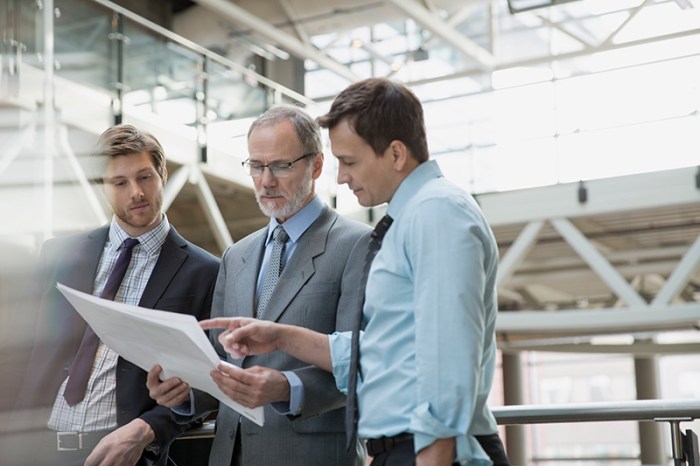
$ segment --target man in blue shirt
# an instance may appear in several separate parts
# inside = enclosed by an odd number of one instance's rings
[[[422,107],[415,95],[403,85],[384,79],[372,79],[352,84],[335,99],[328,114],[319,119],[321,126],[329,128],[332,150],[339,163],[338,182],[347,184],[363,207],[387,203],[388,229],[369,271],[363,311],[364,332],[359,345],[360,360],[357,393],[359,408],[359,436],[366,440],[374,465],[508,465],[494,417],[486,404],[492,382],[496,356],[495,323],[497,311],[496,282],[498,251],[492,232],[472,196],[445,179],[435,161],[429,161]],[[256,354],[279,349],[334,373],[338,389],[347,390],[351,367],[351,337],[348,332],[320,335],[297,327],[272,325],[246,320],[217,319],[202,323],[204,328],[226,328],[219,341],[234,355]]]

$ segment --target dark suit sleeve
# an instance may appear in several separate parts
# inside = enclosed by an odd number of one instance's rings
[[[217,410],[219,406],[219,400],[205,392],[195,389],[193,392],[195,412],[191,416],[181,415],[172,410],[172,417],[177,423],[184,424],[195,422],[206,417],[211,413]],[[226,277],[226,269],[225,264],[227,252],[231,249],[227,249],[224,253],[218,272],[217,279],[212,285],[212,295],[210,308],[212,318],[223,316],[223,301],[225,289]],[[216,338],[221,331],[209,330],[209,338],[218,355],[222,360],[226,360],[226,354]]]
[[[187,243],[187,257],[168,284],[156,303],[153,307],[157,309],[194,315],[198,320],[209,318],[211,308],[215,282],[219,266],[219,260],[193,245]],[[172,410],[166,407],[156,405],[154,401],[149,399],[150,405],[139,413],[138,417],[148,423],[154,431],[156,438],[156,442],[160,448],[160,455],[155,464],[160,464],[170,444],[193,424],[179,423],[173,419]],[[145,387],[145,372],[125,361],[120,362],[128,374],[132,365],[135,371],[134,378]],[[164,247],[160,254],[177,254],[176,250],[172,251]],[[158,273],[158,264],[153,273]]]

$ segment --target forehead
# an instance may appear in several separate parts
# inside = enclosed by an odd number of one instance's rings
[[[146,151],[139,153],[134,153],[126,155],[121,155],[110,158],[107,162],[105,169],[105,176],[126,176],[146,170],[156,170],[152,159]]]
[[[372,148],[362,137],[357,134],[352,126],[347,119],[345,119],[329,130],[329,136],[332,152],[337,157],[358,156],[363,155],[368,152],[374,153]]]
[[[269,160],[291,160],[301,155],[302,149],[301,143],[290,121],[285,120],[277,123],[257,127],[252,130],[248,140],[248,151],[251,159],[262,161]]]

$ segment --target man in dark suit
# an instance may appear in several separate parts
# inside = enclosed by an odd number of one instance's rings
[[[86,233],[51,239],[42,246],[35,280],[38,310],[37,335],[19,401],[19,418],[25,418],[29,412],[43,428],[27,437],[30,441],[22,444],[28,465],[35,453],[37,465],[160,465],[173,464],[168,457],[169,444],[188,427],[173,422],[169,409],[159,406],[149,397],[146,385],[146,372],[121,358],[103,344],[89,352],[87,386],[75,399],[68,395],[71,376],[77,378],[77,356],[84,351],[82,341],[92,333],[80,316],[57,290],[56,283],[61,283],[85,292],[103,296],[119,261],[128,265],[112,299],[132,305],[194,315],[198,319],[208,317],[219,263],[218,259],[182,238],[169,223],[162,210],[163,192],[167,179],[166,162],[162,147],[152,135],[128,125],[117,125],[104,132],[99,138],[95,158],[101,160],[105,195],[114,212],[111,224]],[[123,262],[119,257],[130,242],[134,244],[130,258]]]
[[[246,316],[305,327],[326,333],[350,329],[354,310],[360,310],[362,263],[347,263],[351,251],[358,242],[367,240],[370,227],[341,217],[315,195],[315,182],[322,173],[323,157],[319,126],[309,115],[297,107],[277,106],[267,111],[253,123],[248,133],[249,158],[243,165],[253,180],[260,209],[271,219],[269,225],[236,243],[225,252],[217,281],[212,310],[212,316]],[[281,352],[228,361],[246,370],[235,371],[222,365],[212,376],[223,392],[242,405],[249,407],[265,406],[265,426],[260,427],[209,396],[195,390],[195,405],[182,420],[199,417],[218,407],[217,427],[209,464],[213,466],[265,466],[354,465],[363,463],[362,455],[345,449],[344,410],[345,396],[337,389],[332,375]],[[181,404],[189,399],[189,386],[174,378],[159,382],[160,367],[149,372],[148,382],[152,397],[184,414]],[[276,232],[282,229],[285,236],[275,261]],[[269,273],[277,265],[275,285],[268,285]],[[218,352],[226,357],[214,334],[212,339]]]

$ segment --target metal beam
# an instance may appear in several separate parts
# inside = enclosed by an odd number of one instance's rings
[[[641,4],[629,10],[630,12],[629,16],[616,29],[600,44],[603,46],[608,45],[613,43],[613,40],[642,10],[642,9],[650,3],[650,0],[644,0]]]
[[[480,64],[481,68],[490,69],[495,66],[496,61],[494,56],[475,42],[463,35],[441,18],[432,13],[427,9],[414,0],[390,0],[388,1],[434,35],[440,38],[458,50],[466,56],[477,61]]]
[[[76,156],[70,145],[68,138],[68,131],[66,125],[57,125],[57,137],[59,146],[66,157],[75,175],[96,218],[97,223],[102,225],[107,223],[108,217],[94,190]]]
[[[537,237],[544,226],[544,221],[534,221],[527,224],[518,236],[512,245],[508,248],[507,252],[500,261],[496,283],[497,287],[501,287],[513,274],[516,268],[523,262],[525,258],[536,244]]]
[[[516,341],[499,344],[499,349],[505,353],[516,353],[525,351],[577,353],[610,355],[619,354],[627,354],[637,356],[680,355],[696,354],[700,353],[700,342],[674,343],[662,344],[649,342],[625,344],[599,344],[588,342],[580,342],[581,337],[569,337],[570,343],[558,343],[549,344],[540,340],[534,342],[527,340]]]
[[[502,192],[479,194],[477,198],[484,213],[491,226],[508,225],[548,218],[589,216],[641,209],[676,206],[687,204],[696,205],[700,200],[700,192],[695,186],[694,181],[697,171],[696,167],[689,167],[641,174],[585,181],[589,195],[586,204],[581,204],[576,197],[579,183],[568,183]]]
[[[669,304],[674,298],[678,296],[681,291],[693,275],[695,271],[700,265],[700,236],[698,236],[669,278],[663,287],[653,300],[652,305],[658,305]]]
[[[629,305],[646,306],[646,302],[615,269],[605,258],[571,222],[564,218],[550,220],[552,225],[567,242],[589,265],[596,273],[611,289],[616,295],[622,299]]]
[[[695,328],[700,319],[700,302],[666,306],[632,306],[625,309],[609,308],[593,310],[525,311],[499,312],[496,328],[497,334],[516,335],[534,335],[547,336],[567,334],[572,335],[588,335],[642,332],[657,332],[663,330]]]
[[[288,0],[278,0],[278,2],[284,10],[290,21],[297,35],[304,44],[308,46],[311,42],[309,36],[306,31],[299,22],[299,18],[295,11],[293,7]]]
[[[359,81],[360,77],[354,73],[347,67],[339,63],[312,47],[305,44],[293,36],[284,32],[232,2],[225,0],[195,0],[197,4],[212,11],[223,18],[252,29],[266,39],[300,57],[309,59],[317,63],[322,67],[332,71],[351,82]]]
[[[198,168],[193,167],[190,177],[197,187],[197,196],[203,209],[203,211],[211,227],[218,246],[222,252],[229,246],[233,244],[233,240],[228,229],[227,225],[203,173]]]
[[[179,193],[183,188],[187,182],[190,174],[190,169],[188,165],[183,165],[183,166],[168,176],[168,181],[164,189],[164,196],[162,210],[166,211],[168,210]]]

